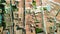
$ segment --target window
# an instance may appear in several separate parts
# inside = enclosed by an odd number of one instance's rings
[[[17,10],[17,6],[15,5],[13,5],[12,8],[12,9],[14,12],[16,8]]]
[[[52,29],[52,27],[49,28]]]
[[[18,17],[18,14],[15,14],[16,17]]]
[[[30,24],[30,27],[34,27],[34,25],[32,24]]]
[[[33,33],[33,30],[31,28],[31,33]]]
[[[26,12],[26,14],[31,14],[30,9],[27,9]]]
[[[17,24],[16,26],[16,30],[19,30],[23,28],[20,28]]]
[[[39,27],[37,24],[36,27]]]
[[[20,1],[15,0],[15,5],[18,6],[19,2]]]
[[[57,32],[57,29],[54,31]]]
[[[49,28],[50,32],[53,32],[54,30],[54,26],[50,26]]]
[[[35,23],[39,23],[39,20],[35,19]]]
[[[52,23],[53,21],[54,23],[54,18],[50,18],[52,17],[48,18],[47,17],[47,21]]]
[[[14,13],[14,17],[15,19],[18,18],[18,13]]]
[[[19,26],[17,24],[16,27],[17,31],[19,28]]]
[[[11,22],[11,18],[9,17],[5,17],[4,20],[4,22]]]
[[[21,18],[17,19],[20,21],[21,21]]]
[[[11,9],[10,11],[10,7],[5,6],[5,12],[3,13],[10,13]]]

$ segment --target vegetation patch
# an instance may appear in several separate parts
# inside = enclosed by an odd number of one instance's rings
[[[36,33],[42,33],[44,31],[40,28],[36,28],[35,31],[36,29]]]

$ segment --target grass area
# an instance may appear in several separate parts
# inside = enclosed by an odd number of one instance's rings
[[[35,9],[37,9],[36,6],[36,1],[33,1],[32,4]]]
[[[43,7],[43,10],[47,10],[47,8],[45,7]]]
[[[35,31],[36,29],[36,33],[42,33],[44,31],[40,28],[36,28]]]
[[[36,6],[36,1],[34,1],[32,2],[33,6]]]

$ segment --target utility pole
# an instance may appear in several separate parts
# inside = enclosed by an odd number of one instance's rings
[[[23,0],[24,4],[24,8],[23,15],[23,26],[24,28],[23,27],[24,34],[26,34],[25,25],[26,25],[25,18],[25,0]]]
[[[43,1],[44,0],[41,0],[41,4],[42,10],[41,10],[42,22],[44,33],[45,34],[47,34],[46,28],[46,24],[44,19],[44,15],[43,4],[42,5]]]
[[[10,0],[10,9],[11,15],[12,27],[12,34],[14,34],[14,20],[12,8],[12,1]]]

